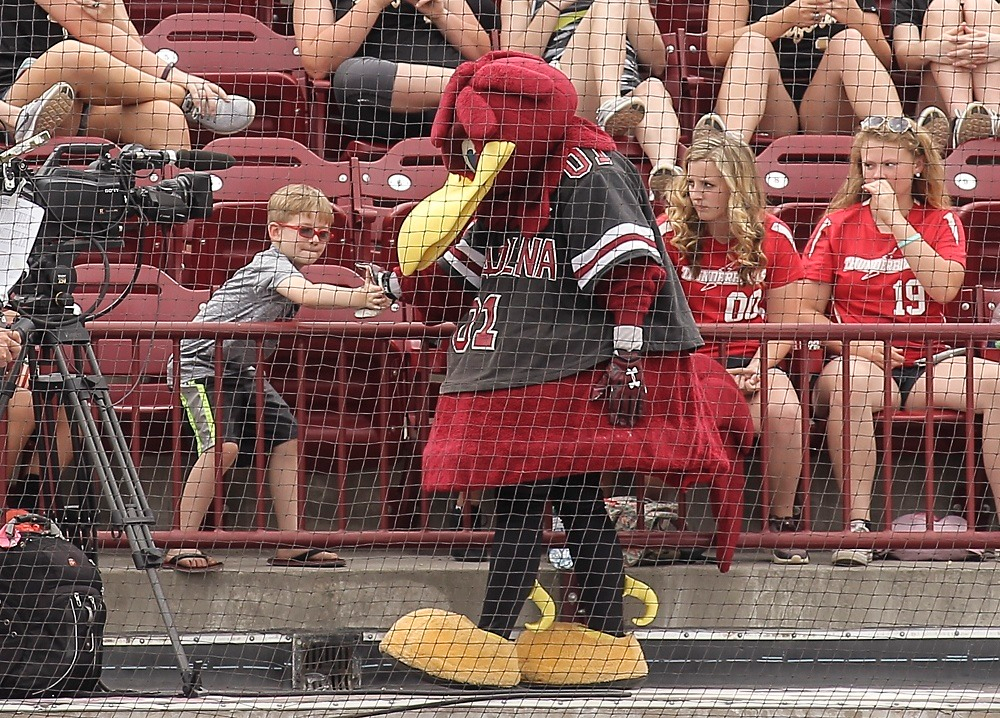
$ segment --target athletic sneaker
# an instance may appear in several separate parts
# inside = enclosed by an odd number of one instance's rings
[[[951,124],[946,114],[936,106],[929,106],[919,114],[916,125],[928,133],[934,146],[943,157],[948,148],[948,144],[951,134]]]
[[[649,178],[649,187],[656,200],[663,200],[673,184],[674,179],[683,175],[683,170],[679,167],[673,164],[667,163],[658,163],[651,172]]]
[[[645,113],[645,106],[641,101],[630,97],[621,97],[603,101],[597,111],[597,125],[611,136],[623,136],[633,132],[638,124],[643,120]]]
[[[804,549],[790,548],[775,548],[773,552],[772,562],[781,565],[805,565],[809,563],[809,558],[808,553]],[[793,518],[786,518],[782,519],[771,517],[768,520],[770,530],[777,533],[795,533],[798,529],[798,522]]]
[[[23,106],[17,117],[14,134],[15,143],[19,143],[29,138],[46,131],[50,133],[60,126],[67,115],[72,110],[75,97],[75,92],[72,86],[64,82],[58,82],[46,90],[42,95]]]
[[[695,123],[693,130],[693,136],[698,136],[705,133],[727,133],[727,128],[725,122],[717,113],[711,112],[704,115]]]
[[[972,140],[989,138],[994,136],[994,126],[996,122],[996,118],[993,112],[980,102],[971,102],[956,119],[954,127],[954,146],[957,147],[963,143]]]
[[[856,548],[840,549],[834,552],[832,556],[832,562],[834,566],[843,567],[866,567],[873,560],[873,553],[872,549]],[[868,521],[862,520],[851,520],[850,533],[867,533],[871,531]]]
[[[215,110],[213,115],[204,114],[195,104],[189,93],[184,99],[181,106],[183,112],[188,119],[204,128],[219,134],[227,135],[239,132],[247,128],[255,118],[256,108],[253,102],[244,96],[232,94],[228,95],[228,99],[218,99]]]

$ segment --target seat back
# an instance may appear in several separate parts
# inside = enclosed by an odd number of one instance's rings
[[[270,0],[126,0],[129,17],[141,35],[146,35],[165,19],[175,14],[184,13],[196,13],[205,15],[223,13],[241,13],[249,15],[268,25],[273,24],[275,17],[275,3]]]
[[[946,158],[946,190],[956,202],[1000,201],[1000,142],[995,139],[983,139],[966,142],[954,149]]]
[[[786,202],[770,210],[774,215],[786,223],[792,231],[795,245],[800,253],[804,251],[813,231],[826,210],[827,202]]]
[[[832,198],[848,175],[853,137],[837,135],[792,135],[775,139],[758,155],[758,166],[765,193],[773,202],[826,202]]]
[[[221,181],[221,188],[214,190],[215,202],[266,202],[273,192],[285,185],[293,183],[307,184],[319,188],[330,198],[347,198],[351,193],[351,170],[349,162],[331,162],[324,159],[302,144],[286,138],[246,137],[228,137],[217,139],[205,146],[205,150],[232,155],[237,163],[229,169],[213,172]]]
[[[354,179],[353,206],[360,231],[359,244],[359,258],[382,265],[395,263],[396,238],[403,221],[416,204],[446,183],[448,174],[439,150],[432,145],[429,138],[405,139],[395,145],[381,158],[367,163],[352,158],[352,175]]]
[[[227,92],[246,96],[255,102],[257,110],[255,120],[243,134],[258,136],[283,136],[309,145],[313,138],[312,108],[304,79],[304,73],[294,38],[277,34],[253,15],[225,13],[179,13],[167,17],[142,38],[144,43],[153,52],[166,48],[175,51],[180,57],[179,66],[186,71],[217,83]],[[213,133],[193,127],[195,144],[206,144],[214,137]]]
[[[967,253],[968,257],[965,284],[971,286],[978,284],[990,287],[1000,285],[1000,201],[977,201],[959,207],[956,213],[965,230]]]

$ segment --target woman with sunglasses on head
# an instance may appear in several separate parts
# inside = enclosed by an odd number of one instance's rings
[[[752,151],[743,141],[727,133],[713,133],[698,136],[684,158],[685,174],[674,183],[662,226],[665,243],[677,270],[696,323],[727,323],[758,324],[798,318],[802,265],[788,226],[766,211]],[[798,530],[793,506],[803,463],[802,412],[799,397],[788,376],[778,367],[791,348],[791,342],[768,342],[736,340],[728,344],[710,343],[698,351],[710,354],[725,366],[749,402],[757,434],[765,427],[764,439],[768,452],[765,470],[770,483],[769,529],[778,533]],[[773,552],[773,562],[781,564],[807,564],[809,555],[803,550],[779,548]],[[766,398],[762,389],[761,373],[766,373]]]
[[[863,121],[852,146],[849,175],[809,240],[804,259],[806,281],[803,290],[803,310],[809,322],[850,324],[883,323],[897,326],[944,323],[944,306],[956,298],[965,279],[965,233],[945,194],[943,162],[928,133],[906,117],[870,117]],[[818,413],[827,415],[827,440],[837,478],[842,488],[849,467],[850,532],[871,531],[871,501],[876,469],[875,413],[887,407],[914,409],[927,408],[925,366],[928,347],[899,333],[888,341],[852,341],[848,349],[848,382],[844,383],[844,345],[838,341],[826,341],[826,349],[833,357],[822,370],[815,385]],[[975,358],[971,383],[976,411],[983,417],[983,458],[994,496],[1000,496],[1000,406],[995,402],[1000,385],[1000,364]],[[966,356],[944,358],[933,366],[933,407],[964,411],[966,404]],[[866,566],[873,557],[870,549],[841,549],[832,554],[835,566]],[[891,372],[891,393],[885,396],[885,372]],[[850,453],[844,451],[845,432],[849,432]],[[930,352],[938,353],[947,347],[935,343]]]
[[[801,131],[812,133],[852,132],[858,119],[871,115],[902,115],[900,99],[887,69],[891,62],[891,50],[881,28],[877,5],[869,0],[710,0],[706,49],[713,65],[726,67],[715,111],[700,119],[695,130],[708,126],[720,130],[728,129],[747,141],[759,130],[779,137]]]

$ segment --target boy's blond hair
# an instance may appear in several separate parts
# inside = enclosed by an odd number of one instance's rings
[[[303,184],[291,184],[280,188],[271,195],[268,204],[268,222],[285,223],[298,214],[315,214],[320,223],[331,225],[334,215],[332,204],[322,191],[314,187]]]

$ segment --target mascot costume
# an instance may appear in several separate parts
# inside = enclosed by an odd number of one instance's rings
[[[478,625],[466,617],[440,609],[420,609],[399,619],[380,643],[383,652],[434,677],[479,686],[603,684],[641,679],[648,671],[640,645],[625,626],[623,593],[649,598],[653,591],[624,575],[622,551],[602,498],[600,472],[729,476],[729,494],[712,500],[727,516],[718,526],[731,547],[740,522],[742,475],[732,444],[753,435],[748,412],[734,384],[717,363],[695,359],[689,352],[702,344],[662,241],[639,174],[595,124],[576,116],[577,94],[566,76],[534,56],[496,51],[459,67],[448,85],[431,133],[451,173],[448,184],[414,208],[399,234],[399,268],[376,276],[391,297],[404,298],[424,313],[425,321],[458,321],[423,466],[425,490],[496,489],[495,531],[484,604]],[[535,580],[539,567],[546,502],[564,521],[580,590],[581,623],[556,622],[552,615],[513,638],[524,600],[545,595]],[[712,408],[702,375],[721,380],[724,419]]]

